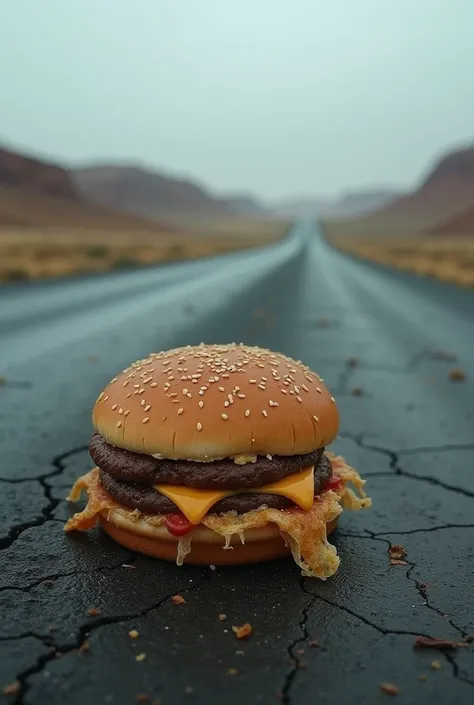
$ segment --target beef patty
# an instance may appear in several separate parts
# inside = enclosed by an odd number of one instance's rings
[[[119,503],[145,513],[154,514],[166,514],[178,512],[177,506],[168,498],[151,487],[136,483],[125,482],[117,479],[104,470],[100,468],[100,479],[106,491]],[[282,509],[294,506],[293,502],[284,497],[272,494],[247,492],[225,498],[216,503],[212,508],[212,513],[219,513],[233,511],[244,513],[258,508],[265,505],[271,508]],[[319,463],[314,470],[315,495],[319,494],[324,488],[332,475],[332,466],[326,455],[322,455]]]
[[[184,460],[157,459],[152,456],[133,452],[110,445],[98,434],[94,434],[89,445],[89,452],[96,465],[103,471],[117,480],[147,485],[160,484],[176,484],[201,489],[237,489],[259,487],[277,481],[312,465],[317,466],[325,448],[317,449],[309,454],[289,456],[258,456],[257,462],[239,466],[230,458],[208,462],[199,462]]]

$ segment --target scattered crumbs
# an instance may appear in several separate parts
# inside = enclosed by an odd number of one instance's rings
[[[303,655],[305,652],[305,650],[303,649],[297,649],[295,652],[296,655]]]
[[[147,694],[141,693],[136,695],[136,701],[140,703],[145,703],[149,701],[149,697]]]
[[[427,676],[424,674],[420,674],[418,678],[419,681],[425,681],[427,680]]]
[[[351,390],[351,394],[356,397],[363,396],[364,393],[362,388],[360,387],[355,387]]]
[[[405,558],[407,554],[407,552],[404,546],[399,544],[393,544],[388,548],[388,552],[391,560],[401,560]]]
[[[130,638],[134,639],[138,638],[139,634],[139,632],[135,629],[133,629],[129,631],[128,634]]]
[[[87,614],[90,616],[97,616],[101,615],[101,611],[99,608],[95,607],[92,607],[87,610]]]
[[[467,641],[458,642],[446,639],[439,638],[435,638],[420,636],[416,638],[414,644],[414,648],[418,649],[429,648],[433,648],[441,650],[453,650],[469,646]]]
[[[398,559],[390,559],[390,564],[392,565],[405,566],[409,565],[407,561]]]
[[[214,571],[216,570],[216,566],[213,564],[212,563],[209,567],[210,569]]]
[[[4,687],[2,691],[5,696],[12,696],[16,695],[20,692],[21,686],[18,680],[13,682]]]
[[[359,361],[357,357],[349,357],[348,359],[347,357],[346,364],[350,367],[355,367],[358,365]]]
[[[317,648],[319,645],[317,640],[316,639],[312,639],[308,642],[308,646],[311,648]]]
[[[227,670],[227,674],[233,676],[238,674],[238,670],[235,668],[232,667]]]
[[[227,619],[227,615],[223,613],[219,614],[218,617],[219,621],[225,621]]]
[[[395,685],[391,683],[381,683],[379,687],[380,687],[380,690],[388,695],[395,696],[399,695],[399,688]]]
[[[135,660],[138,662],[140,662],[146,659],[146,653],[142,652],[135,656]]]
[[[171,598],[173,603],[177,605],[183,604],[186,602],[183,596],[178,594],[176,595],[175,595]]]
[[[431,663],[431,667],[433,670],[437,670],[441,669],[441,662],[438,660],[433,660]]]
[[[84,653],[89,652],[90,650],[90,644],[88,641],[84,641],[79,648],[79,652]]]
[[[194,693],[194,688],[190,686],[186,686],[184,690],[184,691],[186,694],[190,694]]]
[[[454,368],[449,372],[449,376],[452,382],[453,381],[463,381],[465,380],[467,375],[466,374],[462,369],[458,368]]]
[[[239,639],[239,640],[248,638],[252,632],[252,627],[249,623],[245,623],[245,624],[239,627],[240,626],[232,626],[232,630],[235,634],[237,639]]]
[[[122,564],[123,569],[124,568],[131,569],[136,569],[136,566],[128,564]]]

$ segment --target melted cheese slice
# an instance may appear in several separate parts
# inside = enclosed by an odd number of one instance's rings
[[[248,488],[240,490],[202,490],[176,485],[154,485],[154,489],[170,499],[181,511],[192,524],[199,524],[210,508],[220,500],[233,495],[245,493],[267,493],[286,497],[304,510],[310,510],[314,500],[314,465],[304,470],[286,477],[276,482],[257,488]]]

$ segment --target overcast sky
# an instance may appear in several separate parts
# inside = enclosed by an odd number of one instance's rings
[[[409,186],[420,177],[439,152],[474,139],[474,0],[17,0],[0,4],[0,140],[69,163],[104,160],[141,162],[160,169],[195,175],[216,190],[248,190],[269,198],[298,194],[332,194],[342,190],[386,185]]]

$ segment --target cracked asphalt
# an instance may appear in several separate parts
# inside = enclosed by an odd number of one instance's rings
[[[380,690],[381,682],[397,685],[400,703],[468,703],[474,696],[474,648],[467,637],[474,633],[474,431],[474,293],[352,259],[329,248],[310,224],[299,224],[284,241],[266,249],[144,271],[50,283],[13,286],[0,290],[0,565],[0,687],[17,682],[7,700],[18,705],[100,703],[243,703],[381,703],[389,696]],[[72,511],[63,500],[75,477],[92,466],[86,449],[91,432],[90,409],[101,387],[121,368],[150,351],[203,340],[210,343],[238,340],[276,349],[303,360],[323,376],[336,397],[343,421],[335,447],[365,476],[374,507],[367,512],[345,513],[333,538],[343,561],[337,575],[325,582],[302,578],[291,560],[237,568],[177,567],[128,552],[97,531],[66,537],[62,527]],[[416,636],[437,637],[464,644],[453,650],[413,649]],[[248,640],[237,641],[231,627],[250,622],[254,631]],[[407,551],[401,564],[391,564],[388,550],[398,543]],[[450,372],[455,366],[467,374],[465,381],[451,381]],[[186,603],[175,605],[171,597],[182,594]]]

